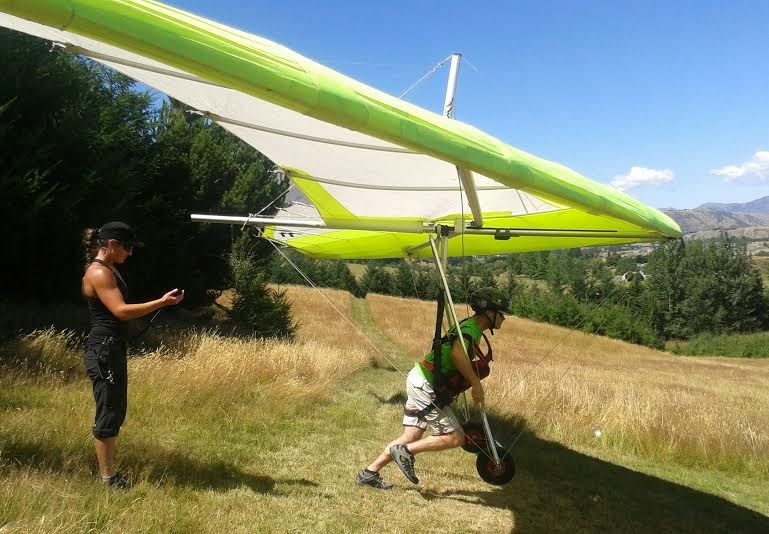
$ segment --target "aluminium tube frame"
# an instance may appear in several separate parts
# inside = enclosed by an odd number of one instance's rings
[[[440,250],[436,245],[434,237],[430,236],[430,242],[436,264],[446,297],[446,307],[451,319],[451,323],[459,328],[459,323],[456,313],[445,273],[447,244],[448,237],[438,232],[440,244]],[[496,443],[491,432],[484,405],[480,404],[480,409],[482,416],[482,422],[488,446],[494,460],[496,466],[499,467],[500,461],[496,447]],[[461,334],[458,336],[464,353],[470,359],[464,338]],[[440,355],[434,355],[434,357],[440,357]]]
[[[246,225],[263,227],[267,226],[309,228],[319,228],[333,230],[354,230],[396,232],[426,234],[436,233],[440,224],[425,222],[419,228],[411,222],[401,225],[397,224],[389,224],[373,221],[368,223],[356,221],[354,225],[335,224],[330,226],[325,224],[321,219],[297,219],[249,216],[232,216],[194,213],[190,215],[191,222]],[[553,229],[531,228],[454,228],[448,226],[451,236],[461,233],[468,235],[489,235],[498,240],[505,240],[517,237],[585,237],[627,239],[643,239],[648,241],[673,240],[652,232],[644,233],[620,233],[615,230],[587,229]],[[423,248],[426,244],[418,246]]]

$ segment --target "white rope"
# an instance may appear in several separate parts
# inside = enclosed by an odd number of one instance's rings
[[[462,60],[466,63],[475,71],[480,74],[481,73],[479,69],[471,62],[469,60],[466,55],[463,55]]]

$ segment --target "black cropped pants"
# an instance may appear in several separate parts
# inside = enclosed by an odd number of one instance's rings
[[[84,356],[84,363],[86,371],[92,383],[96,409],[93,430],[93,437],[98,438],[109,438],[117,436],[126,416],[127,410],[127,347],[125,342],[119,338],[110,337],[98,342],[89,341]]]

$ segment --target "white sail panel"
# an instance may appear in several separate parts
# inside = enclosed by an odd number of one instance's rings
[[[109,66],[166,94],[209,116],[228,130],[264,154],[278,165],[301,171],[304,178],[315,179],[352,217],[381,218],[416,218],[430,221],[462,213],[469,214],[471,209],[460,191],[455,165],[427,156],[418,154],[370,136],[315,119],[228,88],[215,85],[163,64],[100,42],[0,13],[0,25],[62,43],[70,49]],[[527,193],[506,187],[482,175],[474,174],[482,213],[502,213],[512,216],[551,211],[561,208]]]

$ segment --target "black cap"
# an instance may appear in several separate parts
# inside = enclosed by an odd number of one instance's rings
[[[104,240],[114,239],[126,245],[134,247],[141,247],[145,244],[137,240],[134,230],[127,223],[116,221],[108,222],[98,229],[98,235],[99,239]]]

